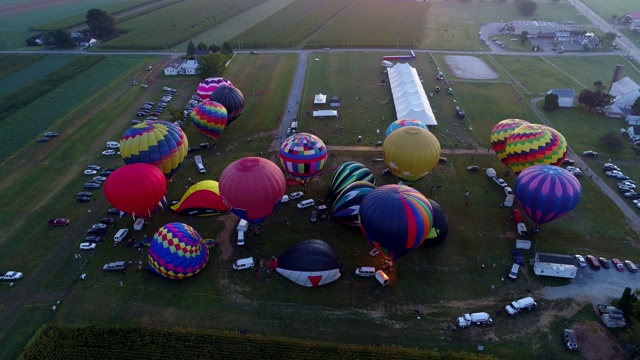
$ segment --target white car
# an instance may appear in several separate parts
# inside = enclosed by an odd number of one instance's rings
[[[504,188],[508,186],[508,185],[504,180],[500,178],[495,177],[494,176],[493,181],[501,187]]]
[[[12,271],[8,271],[4,273],[0,273],[0,280],[3,281],[12,281],[21,279],[23,276],[24,275],[20,272]]]
[[[579,266],[584,268],[585,266],[586,268],[587,264],[585,258],[581,255],[577,255],[577,254],[575,255],[576,261],[577,261]]]
[[[96,176],[92,179],[95,180],[103,182],[106,181],[106,177],[102,176]]]
[[[288,195],[284,195],[281,200],[280,203],[285,203],[289,201],[290,201],[290,197]]]
[[[84,170],[84,175],[96,175],[97,173],[97,171],[93,170]]]
[[[90,250],[95,249],[97,245],[94,243],[90,243],[86,242],[88,243],[81,243],[79,247],[81,251],[82,250]]]
[[[102,155],[108,156],[115,155],[116,151],[114,150],[106,150],[102,152]]]
[[[289,196],[290,200],[294,200],[300,198],[304,195],[304,193],[300,191],[292,193]]]
[[[107,147],[112,149],[116,149],[120,147],[120,143],[115,141],[108,141],[107,143]]]
[[[623,173],[619,171],[611,170],[613,171],[606,171],[605,174],[610,177],[611,177],[619,175],[623,175]]]
[[[102,223],[98,223],[94,224],[91,228],[92,229],[107,229],[107,225]]]
[[[505,193],[505,195],[512,195],[513,193],[512,189],[509,187],[507,186],[503,188],[503,189]]]

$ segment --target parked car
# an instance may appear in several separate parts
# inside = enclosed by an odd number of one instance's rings
[[[20,279],[24,276],[21,272],[11,271],[6,271],[8,272],[0,273],[0,281],[15,281]]]
[[[188,153],[199,152],[201,149],[198,147],[192,147],[188,148]]]
[[[91,243],[87,242],[85,243],[81,243],[79,247],[81,251],[82,250],[91,250],[96,248],[96,243]]]
[[[468,166],[466,169],[467,171],[472,172],[478,172],[480,170],[479,166],[473,165],[472,166]]]
[[[590,150],[588,150],[583,152],[583,156],[588,157],[597,158],[599,154],[597,152]]]
[[[578,348],[577,339],[574,331],[569,329],[564,329],[564,340],[566,347],[570,350],[577,350]]]
[[[88,182],[84,184],[84,189],[87,190],[95,190],[100,189],[101,185],[99,184]]]
[[[65,226],[69,224],[70,222],[70,220],[65,218],[55,218],[57,219],[52,219],[48,221],[48,225],[51,226]]]
[[[102,150],[102,155],[107,156],[111,156],[116,154],[116,151],[114,150],[104,150],[103,152]]]
[[[86,169],[89,170],[94,170],[96,171],[101,169],[101,167],[97,165],[87,165]]]
[[[85,191],[77,193],[77,196],[87,197],[91,197],[93,194],[93,193],[88,191]]]
[[[116,149],[120,147],[120,143],[115,141],[108,141],[107,143],[107,147],[109,148]]]
[[[623,188],[619,188],[619,192],[623,194],[630,193],[634,192],[634,190],[630,188],[622,187]]]
[[[511,188],[507,186],[508,187],[504,187],[503,189],[505,193],[505,195],[512,195],[513,193],[512,189]]]
[[[446,163],[448,161],[446,157],[439,157],[439,158],[438,162],[441,163]]]
[[[627,199],[634,200],[640,199],[640,194],[634,194],[627,196]],[[624,194],[626,195],[629,193]]]
[[[512,249],[511,252],[511,253],[514,259],[514,262],[519,265],[523,265],[524,263],[523,258],[520,252],[516,249]]]
[[[289,196],[290,199],[293,200],[297,199],[303,196],[304,194],[303,192],[299,191],[297,192],[291,193]]]
[[[625,271],[625,267],[623,264],[620,260],[616,258],[612,258],[611,260],[614,266],[617,270],[621,272]]]
[[[102,218],[100,222],[103,224],[114,224],[116,221],[116,219],[111,217],[104,217],[106,218]]]
[[[45,137],[55,137],[59,136],[59,132],[55,131],[49,131],[44,134]]]
[[[102,182],[106,181],[106,177],[102,176],[96,176],[92,179],[95,180],[97,180]]]
[[[621,181],[628,180],[630,180],[630,177],[627,176],[622,174],[618,174],[618,175],[611,176],[614,178]]]
[[[88,236],[83,240],[86,242],[90,242],[95,243],[100,242],[102,241],[102,237],[98,236]]]
[[[587,264],[585,258],[581,255],[576,254],[575,257],[577,262],[579,266],[579,267],[583,267],[583,268],[587,266]]]
[[[97,173],[97,171],[95,170],[84,170],[84,175],[96,175]]]
[[[107,225],[103,223],[97,223],[91,226],[92,229],[107,229]]]
[[[630,198],[638,194],[639,193],[637,193],[633,191],[629,192],[624,193],[624,197],[626,198]]]
[[[114,171],[104,170],[103,170],[100,174],[102,176],[107,177]]]
[[[107,230],[106,228],[92,228],[87,231],[87,235],[100,236],[102,236],[106,234]]]
[[[41,137],[37,139],[37,142],[46,142],[50,140],[50,138],[48,137]]]
[[[575,163],[575,161],[569,158],[566,158],[564,159],[562,164],[565,165],[574,165]]]
[[[508,186],[508,185],[503,179],[495,177],[493,180],[496,184],[503,188]]]
[[[603,166],[603,171],[609,171],[613,170],[620,171],[620,170],[616,165],[609,163],[605,163]]]
[[[638,271],[636,266],[633,262],[629,260],[625,260],[624,263],[630,272],[635,273]]]
[[[591,255],[586,255],[586,260],[589,266],[592,270],[600,270],[601,267],[599,262],[597,258]]]
[[[310,222],[316,222],[317,220],[317,211],[315,210],[314,209],[311,213],[310,218]]]
[[[77,198],[77,202],[82,203],[86,203],[91,201],[91,198],[89,197],[82,196],[78,196]]]
[[[125,270],[127,266],[126,262],[124,261],[117,261],[119,262],[114,262],[106,264],[103,266],[103,270],[106,271],[116,271]]]
[[[606,258],[602,257],[598,257],[598,259],[602,268],[607,269],[611,268],[610,267],[609,263]]]
[[[110,214],[118,214],[121,212],[117,209],[115,208],[112,208],[108,209],[107,213]]]

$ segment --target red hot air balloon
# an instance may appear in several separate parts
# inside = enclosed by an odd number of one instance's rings
[[[104,186],[105,197],[114,208],[126,213],[130,213],[135,217],[140,217],[147,218],[151,216],[151,211],[161,202],[166,192],[166,179],[162,171],[155,166],[145,163],[135,163],[116,169],[107,179]]]
[[[278,166],[269,160],[258,157],[247,157],[235,161],[225,168],[219,179],[219,190],[224,202],[231,207],[231,211],[239,217],[251,223],[259,224],[275,211],[285,193],[286,181],[282,172]]]

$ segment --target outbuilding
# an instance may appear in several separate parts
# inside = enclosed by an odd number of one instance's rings
[[[560,107],[573,107],[575,99],[575,92],[573,89],[563,88],[559,88],[555,89],[550,89],[546,94],[554,94],[558,96],[558,103]]]

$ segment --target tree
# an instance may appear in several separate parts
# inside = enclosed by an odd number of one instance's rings
[[[230,55],[233,53],[233,49],[229,43],[228,42],[224,42],[222,46],[222,53],[229,55]]]
[[[601,92],[605,90],[604,83],[600,80],[598,80],[594,82],[593,85],[596,91],[600,91]]]
[[[221,50],[220,46],[213,44],[208,47],[208,48],[212,53],[216,53],[220,51]]]
[[[617,308],[623,311],[625,319],[628,321],[631,316],[632,304],[635,298],[635,294],[632,294],[632,289],[626,286],[621,297],[617,303]]]
[[[617,36],[616,33],[612,32],[608,32],[603,35],[602,39],[604,42],[611,43],[615,40]]]
[[[89,10],[86,15],[86,23],[89,28],[92,35],[97,38],[103,40],[109,39],[117,34],[117,30],[115,26],[115,19],[111,15],[100,9],[94,9]]]
[[[207,45],[203,42],[199,42],[196,47],[197,50],[207,50]]]
[[[526,30],[522,32],[520,36],[520,42],[523,44],[521,45],[525,45],[529,42],[529,38],[528,35],[530,34]]]
[[[640,114],[640,95],[635,101],[631,108],[631,113],[635,115],[636,114]]]
[[[189,41],[187,48],[186,55],[189,57],[193,56],[194,53],[196,49],[195,46],[192,41]]]
[[[213,77],[221,77],[226,69],[225,64],[229,60],[230,56],[220,53],[216,53],[208,55],[199,57],[198,64],[196,70],[196,74],[202,79]]]
[[[65,30],[61,29],[58,29],[47,32],[44,37],[45,41],[45,45],[50,47],[63,48],[72,48],[77,46],[77,44]]]
[[[529,0],[524,0],[526,1],[521,1],[517,2],[517,6],[519,10],[523,16],[529,16],[533,14],[537,9],[537,4],[535,1]]]
[[[546,111],[551,111],[559,109],[559,96],[556,94],[547,94],[545,97],[545,102],[543,108]]]
[[[587,89],[583,89],[578,96],[578,103],[585,106],[590,110],[595,108],[607,106],[611,103],[612,97],[611,95],[602,91]]]

